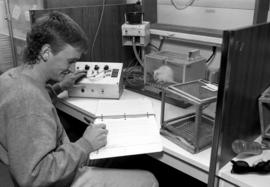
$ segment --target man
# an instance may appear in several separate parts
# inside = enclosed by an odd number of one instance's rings
[[[87,127],[82,137],[75,142],[70,142],[63,128],[49,94],[46,88],[46,83],[50,80],[61,82],[49,88],[51,95],[55,95],[67,85],[71,86],[77,78],[81,77],[84,73],[80,72],[69,77],[69,79],[64,79],[71,71],[71,65],[79,59],[81,55],[87,48],[87,39],[85,34],[82,30],[71,18],[64,14],[57,12],[53,12],[40,17],[32,27],[27,36],[27,45],[24,54],[24,63],[21,67],[14,68],[4,73],[0,77],[0,159],[4,164],[8,165],[10,173],[15,183],[20,186],[105,186],[158,186],[157,181],[151,173],[145,171],[131,170],[108,169],[91,167],[87,167],[89,153],[98,149],[105,145],[107,140],[107,132],[105,124],[101,124]]]

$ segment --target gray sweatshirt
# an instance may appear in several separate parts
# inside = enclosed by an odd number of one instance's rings
[[[25,75],[22,75],[19,68],[15,68],[6,72],[0,76],[0,160],[9,166],[11,174],[17,183],[21,186],[63,186],[70,185],[79,168],[85,165],[88,159],[88,155],[92,150],[91,144],[88,143],[86,139],[82,138],[73,143],[70,142],[61,124],[55,108],[47,91],[45,86]]]

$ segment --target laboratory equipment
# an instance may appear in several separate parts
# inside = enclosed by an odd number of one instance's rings
[[[205,109],[215,102],[217,97],[217,86],[209,83],[201,79],[197,80],[184,83],[180,83],[171,85],[164,89],[162,96],[161,123],[162,125],[161,132],[165,137],[178,145],[183,148],[192,153],[197,153],[207,148],[211,145],[213,134],[214,118],[215,114],[215,108],[210,112],[205,112]],[[171,106],[166,102],[166,96],[168,93],[173,94],[180,99],[183,99],[189,103],[193,104],[193,109],[186,114],[170,117],[166,117],[166,111],[167,113],[166,106],[169,107]]]
[[[268,87],[262,94],[259,98],[258,103],[259,103],[259,107],[260,125],[261,129],[262,143],[268,146],[270,146],[270,87]]]
[[[232,151],[233,149],[234,153],[244,155],[242,154],[251,155],[258,155],[262,153],[264,149],[268,149],[263,147],[259,142],[251,141],[247,141],[239,139],[238,139],[234,141],[233,140],[232,147]]]
[[[106,98],[119,99],[123,91],[123,85],[122,72],[123,64],[115,62],[75,62],[75,70],[87,70],[87,76],[81,80],[72,88],[68,90],[69,97],[77,97],[100,98]]]
[[[161,94],[162,90],[170,85],[177,83],[183,83],[199,79],[204,79],[206,75],[206,69],[207,71],[206,63],[206,59],[200,55],[200,51],[196,49],[190,51],[187,53],[179,53],[168,51],[161,51],[151,54],[145,55],[144,78],[145,90],[153,93],[154,94]]]
[[[143,22],[139,24],[130,24],[127,22],[126,22],[121,26],[122,34],[122,44],[125,46],[130,46],[134,45],[137,46],[142,46],[144,47],[148,45],[150,41],[150,22],[145,21],[141,21]]]

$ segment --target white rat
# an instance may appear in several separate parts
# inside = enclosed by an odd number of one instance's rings
[[[173,77],[174,77],[174,73],[171,67],[170,67],[166,65],[163,65],[158,68],[159,69],[154,70],[154,80],[158,82],[174,82]]]

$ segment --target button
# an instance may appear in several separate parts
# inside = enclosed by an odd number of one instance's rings
[[[85,65],[85,68],[83,69],[88,70],[90,69],[90,66],[89,65]]]
[[[104,70],[108,70],[109,68],[108,64],[107,66],[106,64],[104,67]]]
[[[99,70],[99,66],[97,65],[95,65],[94,68],[95,70]]]

